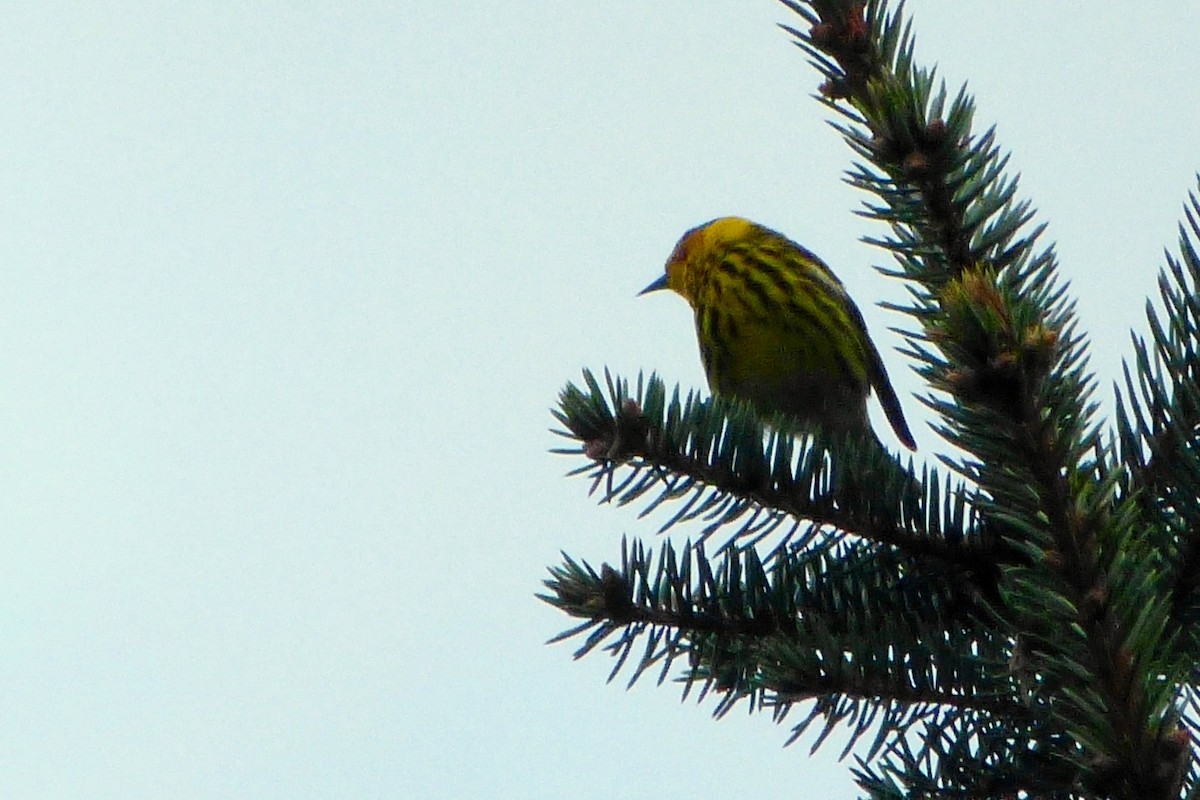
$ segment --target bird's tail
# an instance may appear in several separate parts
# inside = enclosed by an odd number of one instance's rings
[[[882,363],[877,363],[878,374],[874,383],[874,388],[890,424],[900,441],[910,450],[916,450],[915,441],[905,419],[900,401],[892,386]]]

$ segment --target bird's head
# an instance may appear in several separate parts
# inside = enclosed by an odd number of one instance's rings
[[[748,220],[737,217],[722,217],[688,230],[680,239],[666,263],[664,274],[638,294],[643,294],[664,289],[675,291],[693,304],[709,271],[720,259],[729,245],[746,240],[759,227]]]

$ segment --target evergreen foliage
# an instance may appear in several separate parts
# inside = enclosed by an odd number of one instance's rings
[[[907,351],[931,389],[922,400],[939,416],[938,432],[962,454],[929,466],[905,465],[872,444],[795,434],[785,419],[762,420],[743,405],[671,391],[655,376],[567,384],[555,414],[575,456],[602,500],[674,510],[662,530],[686,519],[705,522],[698,540],[681,545],[623,542],[619,566],[594,567],[570,556],[552,570],[543,599],[580,621],[558,639],[584,637],[576,656],[602,648],[615,658],[612,675],[677,677],[687,694],[715,695],[718,715],[743,701],[780,719],[804,708],[792,738],[819,722],[816,748],[836,726],[848,726],[858,747],[856,777],[869,798],[1171,798],[1200,796],[1194,741],[1200,719],[1200,302],[1200,198],[1189,201],[1177,256],[1169,255],[1160,279],[1161,308],[1148,304],[1149,335],[1135,336],[1111,427],[1097,417],[1086,343],[1056,262],[990,131],[973,132],[973,99],[962,90],[951,97],[932,71],[917,66],[903,8],[846,0],[782,0],[804,23],[785,28],[823,77],[819,99],[837,115],[836,127],[858,157],[847,180],[871,195],[864,214],[889,230],[874,242],[895,257],[894,275],[909,287]]]

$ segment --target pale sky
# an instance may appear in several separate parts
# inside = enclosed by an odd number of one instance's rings
[[[622,534],[656,541],[656,524],[586,498],[586,481],[561,477],[580,461],[547,454],[556,392],[584,367],[653,371],[688,388],[704,385],[687,305],[667,294],[637,299],[685,228],[723,214],[747,215],[805,243],[834,267],[864,310],[927,460],[941,448],[913,394],[923,390],[887,329],[906,321],[874,305],[905,298],[903,286],[871,270],[889,258],[858,240],[885,231],[853,214],[865,197],[840,182],[852,158],[812,98],[818,76],[775,23],[802,23],[771,0],[529,2],[5,4],[0,34],[0,99],[7,110],[2,145],[0,340],[4,355],[0,595],[0,796],[16,798],[685,798],[727,789],[748,797],[853,798],[851,766],[833,743],[809,758],[811,738],[784,750],[789,728],[740,711],[719,722],[671,686],[604,684],[611,662],[543,642],[573,622],[533,598],[560,549],[596,564],[617,559]],[[1077,295],[1106,413],[1127,346],[1199,168],[1198,3],[1171,0],[1140,16],[1120,4],[910,0],[921,61],[977,94],[979,131],[994,122]]]

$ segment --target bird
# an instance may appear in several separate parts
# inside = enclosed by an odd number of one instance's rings
[[[867,398],[873,389],[898,439],[909,449],[917,448],[878,350],[870,337],[861,313],[831,269],[811,251],[775,231],[742,217],[720,217],[686,231],[665,263],[664,273],[638,295],[669,289],[683,297],[692,306],[701,357],[711,391],[718,396],[746,401],[761,415],[786,415],[798,421],[803,429],[818,428],[836,434],[874,434],[867,415]]]

